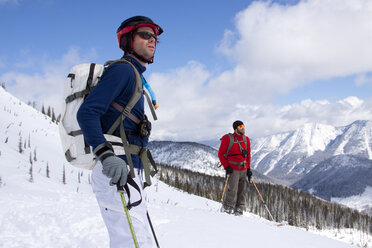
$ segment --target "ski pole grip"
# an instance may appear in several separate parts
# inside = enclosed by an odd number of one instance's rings
[[[120,192],[124,192],[124,186],[120,186],[119,181],[117,184],[116,182],[117,191]]]

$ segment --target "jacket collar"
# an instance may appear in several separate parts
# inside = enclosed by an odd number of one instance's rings
[[[128,59],[136,68],[140,74],[144,73],[146,71],[146,67],[145,67],[136,59],[130,56],[123,56],[122,58]]]

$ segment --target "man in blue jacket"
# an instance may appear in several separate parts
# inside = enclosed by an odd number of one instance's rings
[[[129,172],[127,156],[116,156],[110,143],[105,140],[105,135],[121,113],[110,103],[115,102],[123,107],[127,105],[136,88],[136,79],[134,71],[128,63],[115,63],[107,68],[103,74],[101,80],[88,96],[78,111],[77,118],[87,143],[92,147],[95,154],[99,161],[92,172],[92,187],[97,199],[103,219],[108,230],[110,239],[110,247],[133,247],[133,241],[131,233],[123,208],[120,196],[117,192],[117,185],[123,186],[126,184]],[[146,69],[146,64],[152,63],[159,35],[163,32],[162,28],[153,22],[150,18],[142,16],[135,16],[124,21],[117,30],[117,37],[119,46],[124,52],[124,57],[130,61],[141,75]],[[130,209],[131,218],[136,236],[140,247],[153,247],[153,242],[147,220],[147,211],[144,199],[139,206]],[[148,142],[148,137],[140,137],[138,124],[130,118],[125,118],[123,124],[129,144],[145,147]],[[130,187],[132,202],[140,198],[144,198],[142,189],[143,183],[143,165],[138,155],[131,155],[135,174],[134,181],[141,187],[139,192]],[[131,110],[131,114],[139,120],[143,120],[145,116],[144,109],[144,95],[140,99]],[[114,134],[120,134],[118,127]]]

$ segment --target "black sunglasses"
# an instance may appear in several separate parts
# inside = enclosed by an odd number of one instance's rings
[[[142,38],[146,40],[148,40],[152,37],[154,38],[156,43],[158,43],[158,39],[157,35],[154,34],[149,32],[141,31],[143,32],[136,32],[136,34],[137,34]]]

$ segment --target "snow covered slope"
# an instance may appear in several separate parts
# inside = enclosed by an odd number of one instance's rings
[[[89,184],[89,171],[78,170],[65,162],[59,143],[58,128],[51,120],[15,98],[0,88],[0,228],[0,248],[43,248],[48,247],[59,248],[66,247],[79,248],[108,247],[108,236],[102,220],[93,194]],[[150,213],[161,247],[247,247],[245,246],[286,248],[295,247],[315,247],[334,248],[359,247],[363,245],[372,246],[371,237],[348,230],[327,230],[322,232],[308,231],[288,226],[278,227],[272,223],[248,213],[241,217],[237,217],[219,213],[220,203],[184,193],[167,186],[155,179],[152,187],[147,189],[148,196],[145,198],[148,203]]]

